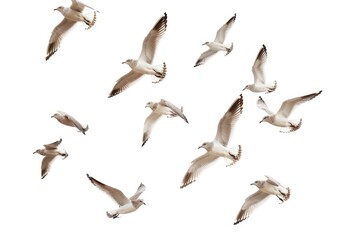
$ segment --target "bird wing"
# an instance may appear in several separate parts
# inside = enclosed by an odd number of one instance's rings
[[[57,149],[57,148],[60,144],[62,141],[61,137],[60,140],[54,142],[49,144],[44,144],[43,146],[48,150]]]
[[[110,93],[108,97],[112,97],[120,93],[126,89],[142,76],[143,74],[131,70],[131,71],[117,80],[117,82]]]
[[[153,128],[158,119],[161,117],[161,114],[159,114],[154,111],[146,118],[144,125],[143,132],[143,141],[142,146],[144,146],[146,142],[147,142],[149,138]]]
[[[123,192],[117,189],[107,185],[99,181],[87,174],[87,176],[91,182],[92,183],[101,190],[108,194],[111,197],[121,206],[126,204],[130,202],[130,201],[123,193]]]
[[[167,15],[165,12],[164,14],[158,21],[145,38],[143,42],[142,50],[139,59],[146,62],[150,64],[152,64],[157,46],[160,39],[164,34],[166,30],[167,26]]]
[[[263,100],[261,96],[259,96],[259,99],[257,101],[257,106],[261,109],[265,111],[266,113],[270,115],[274,113],[268,108],[268,107],[264,100]]]
[[[95,11],[100,12],[91,7],[81,2],[76,0],[72,0],[72,3],[70,7],[71,9],[79,12],[82,12],[85,8],[86,7]]]
[[[60,46],[61,41],[62,39],[68,31],[76,22],[64,18],[54,29],[52,32],[47,49],[47,55],[45,59],[47,60],[57,51]]]
[[[218,157],[208,152],[205,153],[194,160],[193,160],[191,165],[187,171],[184,177],[183,176],[182,184],[180,188],[183,188],[192,183],[195,181],[203,170],[204,169],[211,163],[215,161]]]
[[[234,224],[237,224],[244,220],[248,218],[257,207],[263,203],[265,199],[267,199],[270,195],[259,190],[248,197],[247,197],[240,210],[237,216],[236,221]]]
[[[284,117],[285,118],[289,117],[292,111],[299,105],[306,102],[311,100],[320,94],[321,94],[322,91],[319,91],[319,92],[306,95],[289,99],[283,102],[277,114]]]
[[[265,45],[263,45],[258,54],[252,67],[252,71],[254,76],[254,83],[260,83],[265,84],[265,79],[263,67],[264,67],[264,63],[266,62],[267,58],[267,50]]]
[[[159,103],[164,106],[165,106],[169,108],[180,117],[187,123],[188,123],[188,121],[182,110],[180,109],[170,102],[164,99],[161,99]]]
[[[228,143],[230,139],[232,132],[232,131],[242,112],[243,108],[243,98],[242,93],[233,103],[224,115],[220,120],[218,124],[217,133],[215,139],[216,141],[220,142],[223,146],[227,146]]]
[[[215,42],[224,43],[226,35],[229,30],[232,26],[235,21],[236,17],[236,14],[234,14],[234,16],[229,19],[217,32],[215,40],[214,40]]]
[[[56,156],[55,154],[49,154],[45,156],[42,161],[41,168],[41,177],[42,179],[45,178],[48,173],[50,169],[51,164],[53,160]]]
[[[216,53],[218,52],[210,49],[208,49],[208,50],[202,53],[195,64],[194,67],[196,67],[200,65],[202,65],[212,56]]]
[[[265,181],[275,186],[281,186],[281,185],[278,181],[273,178],[269,176],[265,175],[266,178],[268,179]]]
[[[135,200],[139,198],[139,197],[146,189],[145,185],[142,183],[141,183],[138,188],[136,192],[135,192],[133,196],[130,197],[130,200]]]
[[[64,112],[60,111],[57,112],[61,113],[64,117],[65,118],[75,126],[79,131],[83,132],[84,130],[84,128],[81,123],[76,120],[75,118],[68,114]]]

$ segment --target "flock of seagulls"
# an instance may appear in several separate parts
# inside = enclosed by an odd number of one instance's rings
[[[228,148],[228,145],[237,123],[243,111],[243,105],[244,99],[241,93],[230,106],[219,121],[216,134],[214,140],[210,142],[205,142],[198,148],[204,148],[206,152],[192,161],[182,180],[180,188],[184,188],[195,182],[199,177],[200,173],[218,159],[223,157],[226,161],[226,166],[233,166],[240,160],[242,151],[241,144]],[[132,85],[144,75],[154,75],[157,79],[154,83],[162,81],[166,76],[167,68],[165,62],[159,65],[152,64],[160,40],[166,31],[167,27],[167,15],[165,12],[144,39],[139,59],[129,59],[124,62],[132,69],[117,81],[110,93],[109,98],[119,94]],[[95,25],[97,10],[77,0],[73,0],[69,8],[61,6],[55,9],[65,17],[52,31],[47,50],[46,60],[50,59],[60,47],[61,40],[71,27],[78,22],[83,22],[89,29]],[[247,219],[258,206],[271,195],[277,196],[282,203],[290,198],[290,188],[282,186],[278,181],[271,177],[265,175],[266,180],[257,180],[251,184],[257,187],[258,191],[246,198],[236,218],[235,225]],[[297,106],[318,96],[322,91],[289,99],[283,102],[277,113],[270,111],[262,97],[258,97],[257,106],[268,114],[260,122],[266,122],[281,128],[279,132],[293,132],[299,129],[302,123],[302,119],[289,119],[290,115]],[[109,195],[118,205],[117,209],[105,212],[109,218],[116,218],[135,211],[145,204],[144,200],[139,198],[146,188],[142,182],[136,192],[129,198],[124,195],[122,191],[101,182],[86,174],[91,183]],[[149,107],[152,111],[144,122],[142,147],[148,141],[155,125],[163,115],[169,118],[178,117],[189,123],[183,111],[183,107],[178,107],[162,98],[159,102],[148,102],[145,107]],[[277,87],[277,80],[267,84],[264,72],[264,65],[267,59],[267,47],[263,44],[251,69],[254,76],[254,83],[246,85],[243,91],[247,89],[255,93],[270,93],[275,91]],[[233,49],[233,44],[224,44],[226,36],[236,19],[236,13],[217,31],[215,41],[203,43],[210,48],[201,54],[193,67],[201,66],[211,57],[220,51],[230,54]],[[34,152],[44,156],[41,166],[41,179],[46,178],[52,162],[58,155],[64,159],[68,157],[67,151],[58,149],[63,139],[61,139],[52,143],[43,145],[44,149],[38,149]],[[58,112],[51,116],[64,125],[75,128],[84,135],[90,126],[82,124],[70,115],[62,111]],[[91,19],[82,12],[86,7],[94,11]]]

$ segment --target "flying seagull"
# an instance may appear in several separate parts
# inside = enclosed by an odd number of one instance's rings
[[[268,115],[263,118],[259,123],[267,122],[275,126],[281,127],[280,132],[292,132],[298,130],[301,126],[302,122],[302,118],[295,120],[290,120],[289,117],[292,112],[297,106],[314,98],[319,95],[323,91],[319,91],[319,92],[306,95],[286,100],[282,104],[280,108],[276,114],[270,111],[264,100],[263,100],[260,95],[256,105],[261,109],[265,111]]]
[[[183,188],[192,183],[196,180],[203,169],[208,166],[220,157],[222,157],[226,160],[230,159],[230,163],[226,166],[230,166],[234,164],[240,159],[241,153],[241,144],[233,148],[228,148],[227,146],[233,132],[235,125],[239,118],[242,112],[243,106],[243,97],[241,94],[233,103],[224,115],[220,120],[218,124],[217,133],[213,142],[205,142],[198,148],[203,148],[208,151],[194,160],[183,178],[181,188]]]
[[[62,39],[68,31],[71,28],[78,22],[84,22],[88,27],[86,28],[87,30],[94,26],[96,19],[96,13],[98,11],[87,5],[81,2],[76,0],[72,0],[72,4],[71,4],[70,8],[61,6],[53,10],[59,11],[65,18],[56,26],[52,32],[47,49],[47,55],[45,59],[47,60],[59,49],[60,45]],[[85,7],[94,10],[92,19],[89,19],[86,15],[82,14]]]
[[[256,208],[266,200],[269,196],[274,195],[280,199],[281,203],[289,199],[290,195],[290,188],[286,188],[273,178],[265,175],[268,180],[262,181],[258,180],[250,184],[259,188],[258,191],[247,197],[240,210],[237,216],[236,221],[234,224],[235,225],[248,218]]]
[[[85,133],[89,128],[89,126],[88,125],[84,126],[78,122],[75,118],[70,115],[66,113],[61,111],[56,111],[58,112],[51,116],[51,117],[56,119],[61,123],[68,126],[77,128],[77,129],[85,135]]]
[[[181,107],[180,109],[167,100],[161,99],[158,103],[154,102],[148,102],[145,107],[149,107],[152,111],[150,115],[146,118],[144,125],[143,134],[143,141],[142,145],[143,147],[148,140],[152,131],[152,129],[155,124],[160,118],[162,115],[166,115],[169,117],[174,117],[178,116],[182,118],[187,124],[189,122],[183,112],[183,108]]]
[[[217,32],[215,39],[213,42],[206,42],[201,45],[206,45],[210,48],[209,49],[201,54],[194,66],[195,67],[202,65],[212,56],[219,51],[226,51],[226,52],[225,56],[229,54],[233,49],[233,42],[229,45],[224,44],[225,39],[227,33],[232,26],[235,21],[236,17],[235,13],[234,16],[229,19]]]
[[[250,84],[245,86],[246,87],[242,90],[248,89],[253,92],[262,92],[269,93],[275,91],[275,90],[277,86],[277,82],[275,81],[269,84],[266,83],[266,79],[264,73],[264,65],[267,59],[267,50],[265,45],[262,45],[262,47],[259,52],[252,67],[252,70],[254,78],[254,84]]]
[[[120,207],[116,209],[108,212],[106,212],[108,217],[111,218],[116,218],[120,217],[120,214],[125,214],[133,212],[137,210],[140,206],[145,205],[146,205],[144,201],[142,199],[138,199],[140,195],[144,192],[146,188],[144,184],[141,183],[134,195],[129,198],[126,197],[123,193],[123,192],[117,189],[107,185],[99,181],[87,174],[87,176],[91,182],[92,183],[101,190],[108,194],[119,206]]]
[[[129,59],[122,63],[128,64],[132,70],[125,75],[118,79],[117,82],[110,93],[108,97],[112,97],[120,93],[136,82],[143,74],[153,75],[159,79],[152,83],[157,83],[161,81],[165,78],[166,74],[166,66],[165,62],[161,65],[152,65],[158,43],[161,38],[164,34],[167,28],[167,15],[165,12],[164,15],[159,19],[155,25],[144,39],[141,53],[138,59]]]
[[[33,154],[37,153],[43,156],[44,156],[41,167],[41,177],[42,179],[45,178],[48,173],[52,162],[56,156],[62,156],[63,158],[64,159],[68,157],[68,155],[66,151],[64,150],[59,150],[58,147],[62,141],[62,139],[61,139],[57,141],[49,144],[46,144],[42,145],[46,148],[41,149],[37,149],[37,150],[33,152]]]

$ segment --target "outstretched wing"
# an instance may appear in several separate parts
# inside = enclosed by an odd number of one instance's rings
[[[184,177],[183,176],[182,184],[179,188],[183,188],[194,182],[198,177],[203,170],[218,158],[219,157],[212,154],[209,154],[209,152],[207,152],[194,160],[193,160],[191,165],[187,171]]]
[[[47,49],[47,55],[45,59],[47,60],[59,49],[60,45],[61,42],[63,38],[68,31],[76,22],[64,18],[54,29],[52,32]]]
[[[261,109],[265,111],[266,113],[270,115],[274,113],[271,111],[270,110],[265,102],[260,95],[259,98],[257,101],[257,106]]]
[[[224,115],[220,120],[218,124],[217,133],[215,139],[216,141],[220,142],[223,146],[227,146],[228,143],[230,139],[232,132],[232,131],[242,112],[243,108],[243,98],[242,93],[233,103]]]
[[[265,199],[267,199],[270,195],[267,194],[259,190],[258,191],[251,195],[247,198],[246,199],[239,212],[237,216],[236,221],[234,224],[234,225],[239,223],[244,220],[248,218],[257,207],[263,203]]]
[[[252,70],[254,78],[254,84],[258,83],[265,84],[264,67],[264,65],[267,59],[267,50],[265,45],[263,45],[258,54],[252,67]]]
[[[236,14],[234,14],[234,16],[229,19],[217,32],[215,40],[214,40],[215,42],[224,43],[226,36],[227,33],[232,26],[236,19]]]
[[[60,140],[54,142],[49,144],[44,144],[43,146],[48,150],[57,149],[57,147],[61,144],[62,140],[60,137]]]
[[[186,117],[182,111],[181,109],[180,109],[170,102],[164,99],[161,99],[159,103],[160,104],[169,108],[178,116],[182,118],[187,124],[188,122],[188,121]]]
[[[120,93],[126,89],[130,86],[135,83],[135,81],[139,79],[143,74],[131,70],[131,71],[117,80],[117,82],[110,93],[108,97],[112,97]]]
[[[43,158],[41,166],[41,178],[44,179],[47,175],[50,169],[52,161],[53,161],[56,156],[55,154],[51,155],[47,155]]]
[[[167,15],[165,12],[164,14],[158,21],[145,38],[143,42],[142,50],[139,59],[146,62],[150,64],[152,64],[157,46],[159,41],[164,34],[166,30],[167,26]]]
[[[141,183],[138,188],[134,195],[130,197],[130,200],[135,200],[139,198],[139,197],[146,189],[145,185],[142,183]]]
[[[144,124],[143,133],[143,141],[142,146],[144,146],[146,142],[147,142],[150,137],[150,135],[155,124],[161,116],[161,115],[153,111],[146,119]]]
[[[196,67],[200,65],[202,65],[211,57],[216,53],[218,52],[210,49],[208,49],[208,50],[202,53],[195,64],[194,67]]]
[[[82,12],[85,8],[86,7],[95,11],[100,12],[91,7],[81,2],[76,0],[72,0],[72,3],[70,7],[72,9],[79,12]]]
[[[92,183],[101,190],[108,194],[111,197],[121,206],[126,204],[130,202],[130,201],[123,193],[123,192],[117,189],[107,185],[99,181],[87,174],[87,176],[91,182]]]
[[[318,92],[290,99],[287,100],[283,102],[277,114],[278,114],[284,117],[285,118],[289,117],[293,110],[299,105],[306,102],[311,100],[320,94],[321,94],[322,90]]]

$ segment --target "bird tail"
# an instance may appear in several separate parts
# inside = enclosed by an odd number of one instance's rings
[[[167,70],[167,68],[165,61],[164,63],[160,65],[156,65],[154,68],[156,80],[152,81],[153,83],[157,83],[161,82],[166,76]]]
[[[233,48],[233,43],[232,43],[227,47],[226,51],[227,49],[227,51],[225,55],[226,56],[232,52]]]
[[[241,145],[239,145],[230,149],[229,153],[232,158],[231,159],[227,158],[223,158],[225,159],[226,166],[228,167],[233,165],[240,159],[242,151]]]
[[[282,128],[280,130],[281,133],[288,133],[293,132],[297,130],[301,127],[302,123],[302,119],[297,119],[299,120],[293,121],[291,122],[291,126]]]
[[[277,81],[274,81],[273,83],[269,88],[266,93],[266,94],[269,93],[270,93],[276,90],[277,86]]]
[[[88,16],[92,13],[86,14],[83,16],[84,22],[87,26],[88,27],[84,29],[87,30],[88,30],[94,26],[96,22],[97,18],[96,11],[95,12],[94,10],[93,15],[90,19]]]

